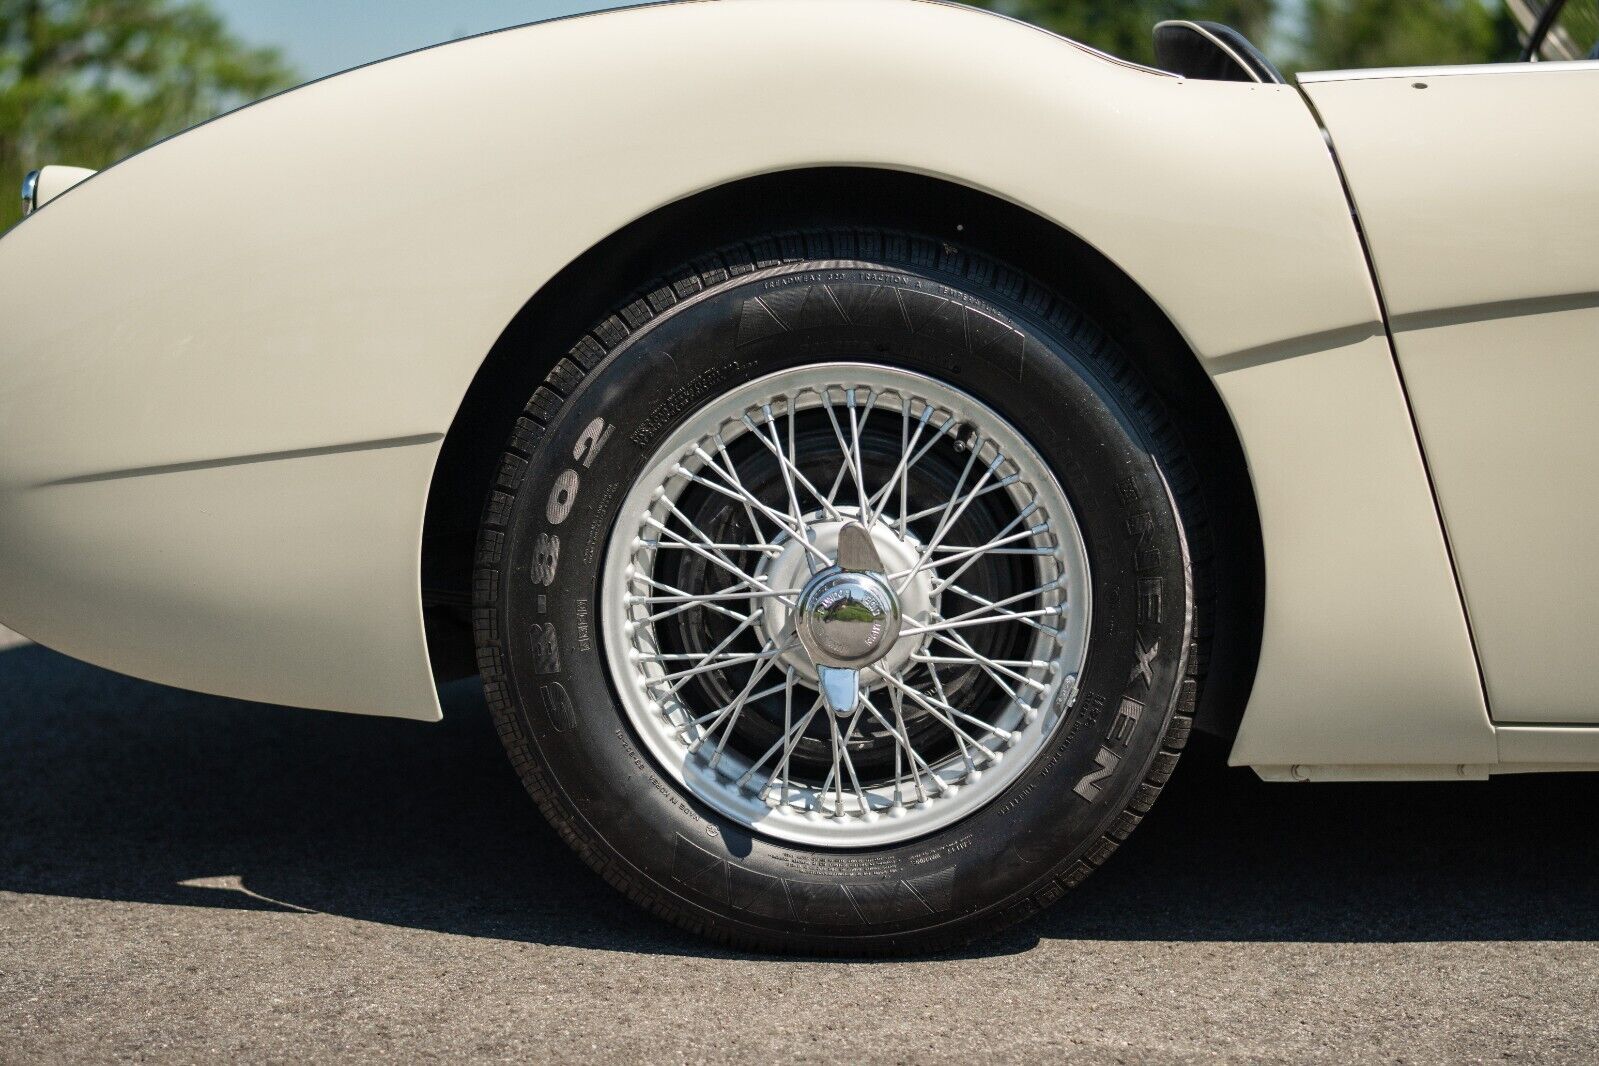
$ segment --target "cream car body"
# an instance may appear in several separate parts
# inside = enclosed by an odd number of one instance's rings
[[[1005,18],[918,0],[724,0],[632,9],[495,33],[357,69],[256,104],[158,145],[71,189],[0,242],[0,620],[65,653],[164,683],[259,701],[428,720],[440,715],[425,637],[418,563],[430,478],[458,408],[491,348],[529,298],[586,251],[664,206],[746,178],[827,165],[925,175],[1015,204],[1088,244],[1132,278],[1177,328],[1225,403],[1247,458],[1266,556],[1260,660],[1232,759],[1274,777],[1444,777],[1599,764],[1599,707],[1576,702],[1575,661],[1559,649],[1594,627],[1577,608],[1599,584],[1599,564],[1559,551],[1582,527],[1599,438],[1578,399],[1593,390],[1596,269],[1591,240],[1599,159],[1580,125],[1599,103],[1599,64],[1574,64],[1558,76],[1525,68],[1316,76],[1307,88],[1342,158],[1390,306],[1398,364],[1344,183],[1317,116],[1295,86],[1194,81],[1127,65]],[[656,106],[715,98],[715,109]],[[1463,604],[1445,525],[1465,578]]]

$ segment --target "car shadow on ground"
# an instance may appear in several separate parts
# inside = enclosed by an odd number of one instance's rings
[[[667,954],[723,954],[634,910],[573,857],[531,806],[498,747],[479,694],[469,685],[446,691],[446,722],[432,725],[260,707],[129,680],[33,646],[0,652],[0,890],[58,896],[241,909],[303,910],[464,935]],[[1025,951],[1041,939],[1368,942],[1599,939],[1599,893],[1594,892],[1599,776],[1512,777],[1466,784],[1267,786],[1245,771],[1225,769],[1219,744],[1201,742],[1140,831],[1106,868],[1048,913],[975,949],[983,954]]]

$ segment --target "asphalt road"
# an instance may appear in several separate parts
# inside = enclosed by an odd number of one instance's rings
[[[519,790],[470,688],[449,692],[445,725],[429,726],[258,707],[136,683],[28,646],[0,650],[0,1060],[455,1057],[624,1061],[1034,1061],[1349,1060],[1593,1060],[1599,1048],[1598,778],[1522,778],[1467,785],[1265,786],[1199,748],[1130,846],[1049,915],[960,956],[913,962],[848,963],[766,959],[711,949],[636,912],[570,856]]]

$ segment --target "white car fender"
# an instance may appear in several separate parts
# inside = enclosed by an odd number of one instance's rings
[[[1316,122],[1293,87],[1189,81],[1121,64],[1005,18],[919,0],[719,0],[632,9],[482,36],[351,71],[249,107],[143,152],[64,194],[0,240],[0,620],[73,655],[174,685],[283,704],[428,719],[439,715],[423,635],[417,564],[425,497],[440,441],[483,358],[521,306],[562,268],[609,235],[672,201],[745,177],[821,165],[896,168],[959,183],[1012,201],[1080,236],[1137,281],[1170,318],[1213,376],[1243,441],[1263,522],[1268,573],[1264,647],[1237,758],[1256,764],[1492,762],[1494,744],[1449,563],[1348,204]]]

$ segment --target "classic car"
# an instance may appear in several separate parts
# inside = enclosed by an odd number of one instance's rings
[[[1467,780],[1507,773],[1599,769],[1599,709],[1584,662],[1598,641],[1599,483],[1599,68],[1559,4],[1530,4],[1526,63],[1300,74],[1292,83],[1234,30],[1190,21],[1156,27],[1159,69],[1133,64],[1002,16],[932,0],[702,0],[631,8],[487,34],[362,67],[247,106],[96,173],[45,167],[24,188],[32,213],[0,240],[0,621],[66,654],[168,685],[281,705],[432,721],[441,680],[477,675],[515,769],[546,818],[603,878],[655,913],[734,946],[817,953],[917,952],[970,941],[1050,904],[1106,861],[1151,808],[1195,728],[1223,738],[1230,761],[1274,781]]]

